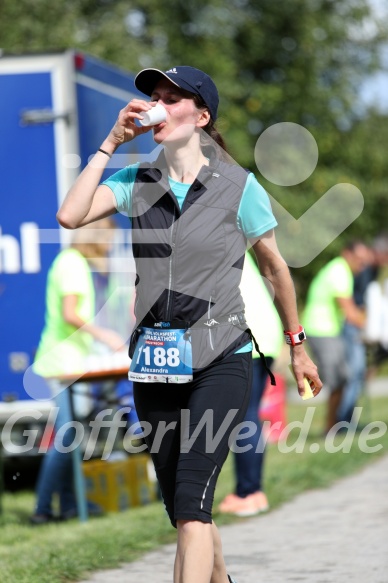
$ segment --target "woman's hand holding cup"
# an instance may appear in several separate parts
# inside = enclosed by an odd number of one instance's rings
[[[164,119],[166,119],[166,112],[162,105],[155,102],[149,102],[139,99],[133,99],[127,106],[120,111],[118,118],[107,139],[108,141],[113,142],[115,149],[123,143],[131,141],[137,136],[150,131],[151,126],[162,121],[162,117],[161,108],[164,112]],[[158,111],[158,117],[159,121],[148,123],[148,119],[154,119],[153,109]],[[136,125],[136,119],[143,125]]]

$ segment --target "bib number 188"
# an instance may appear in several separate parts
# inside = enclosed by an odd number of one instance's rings
[[[155,366],[162,367],[167,365],[171,367],[178,367],[180,363],[179,354],[179,349],[172,347],[168,348],[167,350],[161,347],[155,347],[152,355],[151,346],[147,346],[141,351],[139,351],[139,355],[137,360],[137,364],[139,364],[142,351],[144,355],[144,360],[145,366],[151,366],[151,359],[153,356],[153,365]]]

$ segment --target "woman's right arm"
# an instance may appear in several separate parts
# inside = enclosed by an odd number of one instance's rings
[[[109,187],[100,184],[103,173],[109,160],[108,156],[102,152],[98,151],[79,176],[67,194],[57,214],[57,221],[64,227],[68,229],[74,229],[108,216],[116,212],[115,199],[113,193]],[[151,127],[136,126],[135,119],[142,119],[141,112],[150,110],[154,104],[138,99],[133,99],[125,108],[120,111],[117,121],[108,136],[101,145],[101,149],[112,155],[121,144],[133,140],[136,136],[151,131]]]

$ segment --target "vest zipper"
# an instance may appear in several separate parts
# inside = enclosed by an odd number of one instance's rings
[[[190,187],[187,193],[181,210],[178,205],[178,204],[174,199],[174,204],[173,223],[171,229],[171,234],[170,243],[172,250],[170,257],[169,266],[169,287],[167,299],[166,314],[166,321],[170,321],[172,312],[171,290],[173,283],[173,262],[175,259],[175,244],[177,237],[179,226],[179,222],[178,227],[174,230],[177,209],[180,217],[184,208],[185,204],[194,185],[198,181],[195,179],[193,183]]]
[[[172,304],[171,299],[171,292],[173,277],[173,260],[175,256],[175,241],[176,237],[174,237],[176,213],[176,209],[174,204],[173,221],[171,228],[171,235],[170,239],[171,253],[169,261],[169,273],[168,288],[168,292],[166,308],[166,321],[171,320]]]

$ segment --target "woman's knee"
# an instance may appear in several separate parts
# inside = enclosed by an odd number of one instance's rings
[[[194,536],[197,534],[204,534],[207,530],[212,534],[212,524],[203,522],[198,520],[177,519],[176,523],[177,527],[179,533],[186,536]]]

